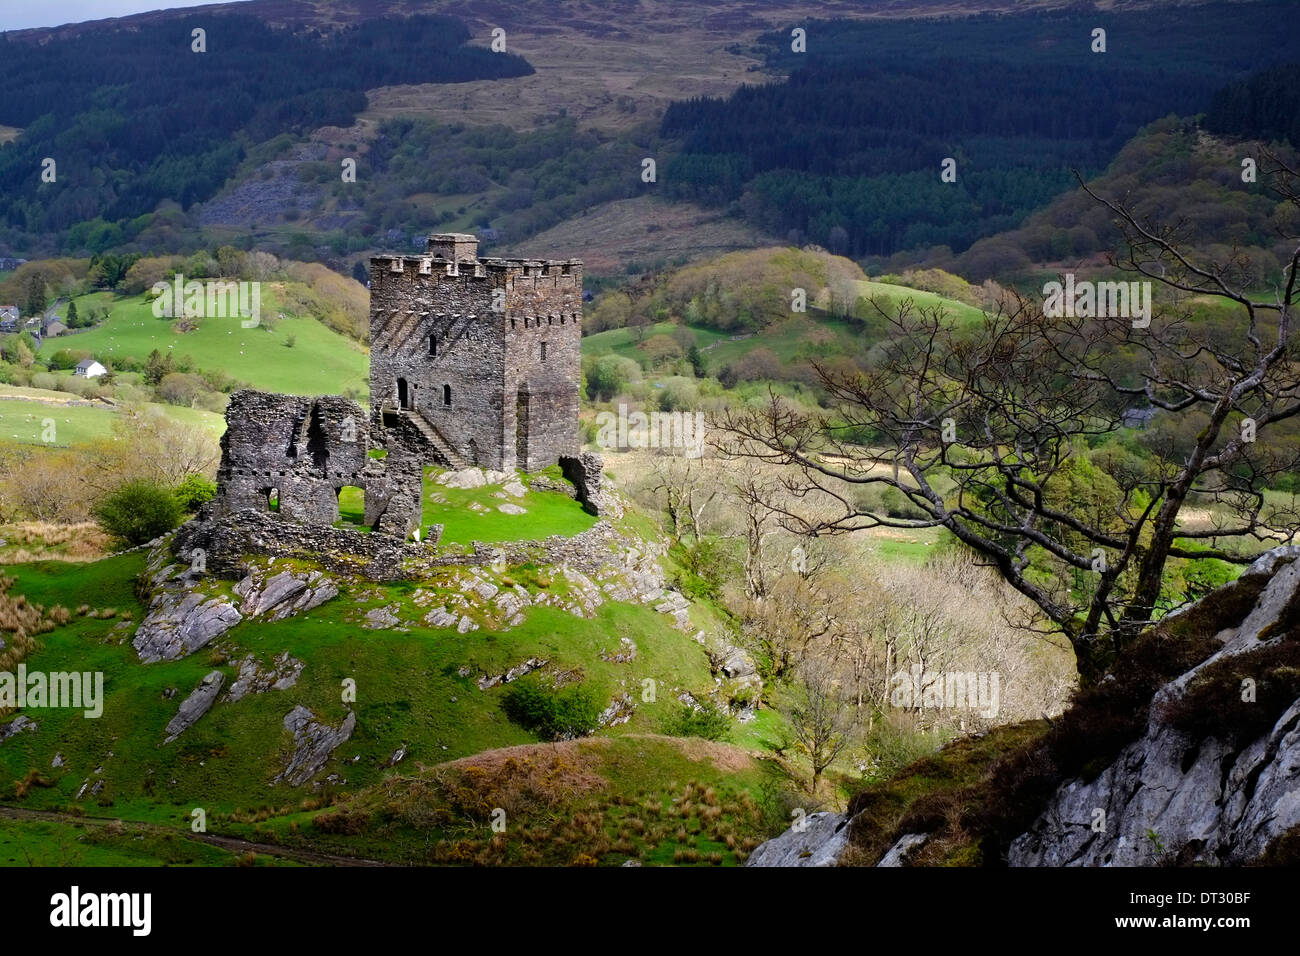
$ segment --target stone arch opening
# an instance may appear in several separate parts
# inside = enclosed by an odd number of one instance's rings
[[[399,377],[396,382],[397,394],[397,401],[399,409],[408,410],[411,408],[410,399],[410,391],[406,378]]]
[[[365,492],[363,487],[352,485],[342,485],[337,488],[338,512],[338,519],[340,523],[354,525],[365,525]]]

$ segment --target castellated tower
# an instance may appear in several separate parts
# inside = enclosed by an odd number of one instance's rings
[[[457,468],[472,465],[499,470],[517,468],[532,472],[579,453],[578,422],[582,288],[582,261],[478,258],[476,236],[465,234],[432,235],[423,256],[387,256],[371,258],[370,339],[370,388],[373,423],[384,431],[405,421],[423,435],[427,461]]]

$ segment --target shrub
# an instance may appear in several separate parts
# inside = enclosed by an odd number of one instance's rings
[[[194,512],[203,504],[212,500],[215,496],[217,489],[216,484],[200,474],[190,474],[173,489],[173,495],[181,509],[186,512]]]
[[[697,708],[683,703],[678,710],[663,721],[662,730],[666,735],[682,737],[699,737],[713,741],[723,741],[731,731],[731,720],[727,713],[712,702],[706,701]]]
[[[141,545],[176,527],[182,516],[181,507],[169,489],[148,481],[136,479],[126,483],[102,500],[94,509],[94,516],[102,528],[117,540],[130,547]]]
[[[621,356],[611,354],[603,356],[588,363],[586,371],[588,397],[599,400],[609,400],[640,378],[640,368],[636,362]]]
[[[600,707],[592,693],[585,687],[577,685],[557,690],[544,684],[539,680],[526,678],[517,682],[506,691],[502,703],[503,710],[511,720],[545,740],[556,741],[588,735],[595,729],[600,715]]]

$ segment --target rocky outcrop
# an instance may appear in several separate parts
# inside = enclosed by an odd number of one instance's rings
[[[285,728],[294,735],[294,751],[285,769],[273,779],[275,783],[286,781],[292,786],[302,786],[322,769],[334,751],[349,739],[355,728],[356,720],[355,713],[350,711],[340,726],[336,728],[320,722],[308,708],[299,705],[287,714],[283,722]]]
[[[890,848],[876,865],[880,867],[901,867],[907,863],[912,853],[925,844],[928,839],[928,834],[910,833],[904,835]]]
[[[286,570],[273,575],[260,569],[251,572],[235,586],[234,591],[241,599],[239,612],[246,617],[262,617],[271,621],[277,621],[314,608],[338,595],[338,586],[321,572],[315,570],[298,574]]]
[[[0,744],[22,732],[35,732],[38,728],[38,723],[25,716],[19,715],[10,722],[0,726]]]
[[[1216,636],[1223,645],[1209,658],[1159,689],[1153,700],[1144,736],[1131,744],[1096,779],[1065,781],[1031,829],[1012,842],[1007,861],[1014,866],[1143,866],[1161,863],[1241,865],[1258,859],[1275,839],[1300,824],[1300,698],[1291,703],[1262,735],[1242,741],[1226,730],[1206,736],[1186,732],[1169,720],[1169,714],[1196,681],[1229,659],[1237,658],[1242,673],[1264,679],[1250,656],[1300,638],[1300,547],[1276,549],[1258,560],[1243,576],[1266,574],[1273,576],[1243,621]],[[1242,700],[1240,707],[1263,707],[1263,703]]]
[[[527,660],[515,666],[500,674],[494,675],[484,675],[478,679],[477,684],[480,690],[485,691],[500,684],[509,683],[547,665],[548,660],[534,657]]]
[[[259,694],[272,689],[279,690],[288,689],[296,684],[304,668],[304,662],[292,657],[287,651],[274,658],[271,668],[264,668],[251,653],[240,661],[238,676],[231,685],[226,698],[229,702],[236,702],[250,694]]]
[[[747,867],[817,867],[834,866],[847,844],[848,836],[848,821],[844,814],[824,811],[810,814],[781,835],[758,846],[746,862]]]
[[[225,682],[225,675],[220,671],[214,670],[204,677],[198,686],[181,704],[177,712],[165,729],[166,736],[164,744],[173,742],[210,710]]]
[[[216,590],[217,582],[207,576],[206,553],[184,550],[184,564],[175,562],[169,539],[163,538],[151,543],[146,570],[150,587],[149,611],[135,633],[133,644],[141,660],[146,663],[179,659],[201,648],[240,622],[243,617],[230,598]]]
[[[137,630],[133,644],[142,662],[148,663],[175,660],[193,653],[240,622],[243,616],[230,601],[222,597],[207,598],[202,592],[168,588],[156,595],[150,611]]]
[[[1146,653],[1126,660],[1140,674],[1166,660],[1183,661],[1150,683],[1149,705],[1131,711],[1139,716],[1126,745],[1117,740],[1085,777],[1077,771],[1040,789],[1033,775],[1055,767],[1053,745],[1086,746],[1086,732],[1106,694],[1078,701],[1046,736],[1010,753],[1013,763],[997,765],[1030,774],[1032,800],[1028,829],[1003,844],[1006,863],[1013,866],[1241,866],[1269,859],[1279,847],[1289,846],[1300,831],[1300,547],[1287,546],[1262,555],[1236,580],[1157,624],[1147,636]],[[792,830],[756,849],[749,865],[811,865],[802,861],[847,859],[844,849],[871,846],[878,866],[903,866],[942,859],[931,847],[954,843],[950,830],[929,833],[912,830],[925,813],[899,818],[896,831],[880,831],[879,803],[863,797],[891,798],[887,792],[861,794],[851,806],[863,808],[841,829],[826,819],[800,833]],[[970,819],[978,821],[1000,800],[1012,799],[1016,778],[993,774],[1005,790],[967,791]],[[872,845],[850,832],[859,827],[876,840]],[[981,836],[995,846],[996,832]],[[1097,688],[1117,679],[1112,673]]]

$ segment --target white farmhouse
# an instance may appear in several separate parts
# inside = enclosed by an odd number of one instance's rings
[[[75,375],[81,377],[92,378],[90,379],[101,377],[107,373],[107,368],[96,360],[87,358],[83,360],[76,365],[75,370]]]

